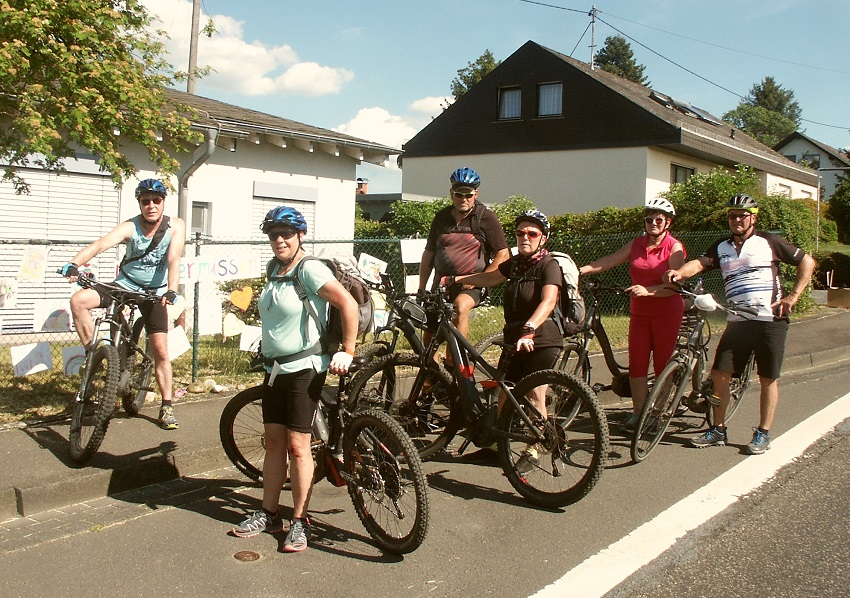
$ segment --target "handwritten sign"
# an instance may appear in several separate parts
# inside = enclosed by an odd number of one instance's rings
[[[219,257],[188,256],[181,258],[180,277],[180,283],[195,282],[217,282],[231,280],[257,278],[262,275],[262,266],[259,256],[223,256]]]
[[[242,331],[240,339],[240,344],[239,349],[242,351],[254,352],[258,350],[262,335],[262,329],[258,326],[245,326]]]
[[[179,326],[176,326],[168,332],[167,337],[168,356],[170,361],[173,361],[191,349],[191,345],[183,327]]]
[[[50,350],[50,343],[46,342],[36,343],[9,347],[13,366],[14,376],[25,376],[52,369],[52,358]]]

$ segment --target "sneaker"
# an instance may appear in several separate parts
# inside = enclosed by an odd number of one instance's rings
[[[308,546],[308,541],[311,535],[311,526],[308,518],[302,519],[294,519],[292,520],[289,532],[285,540],[283,550],[288,553],[304,551]]]
[[[628,434],[634,434],[637,424],[639,420],[639,414],[631,413],[627,418],[621,427],[624,432]]]
[[[746,449],[749,454],[754,455],[761,454],[770,449],[770,441],[769,432],[763,431],[759,428],[755,428],[752,441],[747,445]]]
[[[690,446],[697,448],[703,448],[711,446],[724,446],[728,443],[727,432],[725,428],[722,430],[715,426],[711,426],[708,431],[690,441]]]
[[[170,405],[163,405],[160,410],[158,419],[161,427],[166,430],[174,430],[178,429],[179,425],[174,414],[173,407]]]
[[[527,446],[521,455],[516,464],[515,468],[518,473],[524,474],[532,470],[539,462],[539,451],[536,444],[533,446]]]
[[[235,536],[244,538],[256,536],[265,531],[271,533],[282,530],[282,520],[279,513],[271,514],[264,510],[260,509],[252,514],[245,520],[231,530]]]

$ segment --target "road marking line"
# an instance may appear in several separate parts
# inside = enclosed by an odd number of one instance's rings
[[[779,469],[802,455],[806,449],[850,416],[850,392],[772,441],[770,450],[762,455],[749,457],[700,489],[673,505],[650,521],[637,528],[623,538],[585,560],[558,580],[534,594],[531,598],[548,598],[552,597],[589,598],[602,596],[635,572],[670,548],[687,533],[705,523],[745,495],[751,492],[773,477]]]

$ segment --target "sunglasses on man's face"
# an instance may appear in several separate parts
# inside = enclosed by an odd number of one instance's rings
[[[293,229],[285,229],[281,230],[273,231],[266,233],[270,241],[274,242],[281,236],[284,240],[288,240],[296,235],[298,231]]]
[[[727,218],[730,220],[743,220],[752,214],[749,212],[737,213],[733,213],[731,212],[727,214]]]
[[[665,218],[661,217],[645,217],[644,219],[646,224],[651,224],[653,223],[657,225],[663,224],[665,222]]]
[[[454,191],[453,194],[455,197],[462,198],[470,198],[474,196],[474,192],[460,192]]]
[[[515,233],[516,237],[519,238],[527,237],[531,240],[536,239],[542,235],[542,233],[538,231],[534,230],[517,230]]]
[[[147,206],[152,203],[156,205],[160,205],[164,200],[164,198],[160,196],[156,196],[158,197],[139,199],[139,203],[143,206]]]

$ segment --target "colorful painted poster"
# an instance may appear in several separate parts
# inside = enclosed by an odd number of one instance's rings
[[[76,346],[62,348],[63,367],[65,375],[71,376],[79,374],[79,370],[85,361],[85,349],[80,345]]]
[[[20,263],[20,267],[17,278],[18,283],[26,282],[39,284],[43,282],[44,278],[48,255],[48,247],[32,247],[26,249]]]
[[[52,369],[52,358],[50,350],[50,343],[46,342],[36,343],[9,347],[13,366],[14,376],[25,376]]]

